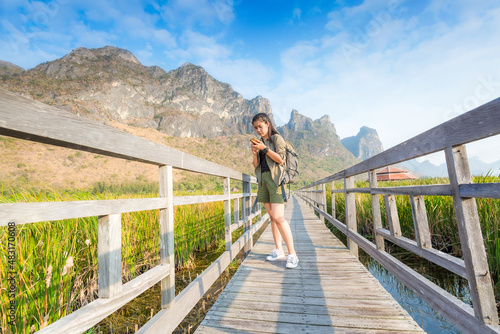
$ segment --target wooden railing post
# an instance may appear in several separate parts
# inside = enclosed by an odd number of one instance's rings
[[[428,221],[424,198],[423,196],[416,196],[410,195],[410,202],[412,211],[412,215],[414,224],[415,234],[417,245],[422,248],[432,248],[431,236]]]
[[[234,219],[234,223],[235,223],[239,222],[240,218],[240,215],[239,198],[235,198],[233,201],[233,208],[234,212],[233,215]]]
[[[242,201],[242,218],[244,221],[244,233],[251,229],[250,209],[251,203],[250,204],[251,198],[251,183],[248,181],[243,181],[243,193],[245,194]],[[251,237],[246,244],[244,250],[245,256],[250,252],[253,247],[253,242]]]
[[[475,316],[486,324],[498,324],[499,321],[488,263],[475,198],[464,198],[460,197],[460,185],[473,183],[469,167],[465,144],[460,146],[445,148],[445,153],[454,206],[467,277],[469,282],[470,289]]]
[[[99,298],[110,298],[122,292],[122,278],[121,255],[121,214],[113,214],[98,217],[98,290]]]
[[[332,218],[336,219],[336,208],[335,199],[335,195],[334,188],[335,190],[334,181],[331,181],[331,199],[332,215],[331,213]]]
[[[397,207],[396,200],[394,195],[386,195],[385,194],[384,199],[387,215],[387,219],[390,231],[392,236],[397,237],[401,236],[401,230]]]
[[[326,195],[326,187],[324,183],[321,186],[321,197],[322,209],[326,214],[327,210]],[[324,225],[326,223],[325,216],[321,215],[321,220]]]
[[[161,281],[161,306],[163,309],[171,307],[175,299],[175,269],[174,246],[174,228],[173,193],[173,185],[172,166],[164,165],[159,167],[159,193],[160,197],[167,198],[167,208],[163,209],[160,209],[159,221],[160,233],[160,262],[162,265],[166,264],[170,265],[170,274]]]
[[[224,202],[224,207],[225,215],[224,213],[225,231],[225,239],[226,251],[230,251],[231,249],[232,244],[231,221],[231,197],[230,182],[230,178],[224,178],[224,193],[227,197],[227,198]]]
[[[382,223],[380,205],[380,199],[378,194],[374,194],[371,191],[371,201],[374,230],[375,241],[378,251],[385,251],[384,237],[380,235],[377,232],[378,229],[382,228]],[[372,170],[368,172],[369,182],[371,190],[372,190],[378,186],[377,176],[376,174],[376,170]]]
[[[356,212],[355,193],[351,192],[347,193],[347,189],[354,189],[354,179],[351,175],[351,177],[344,178],[345,207],[346,225],[349,231],[357,232]],[[357,258],[359,258],[358,245],[350,238],[348,232],[347,236],[348,247],[351,253]]]

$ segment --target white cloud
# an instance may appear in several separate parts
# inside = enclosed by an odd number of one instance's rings
[[[275,74],[273,70],[263,65],[258,61],[254,59],[238,59],[234,60],[228,59],[211,59],[207,60],[201,61],[200,65],[204,67],[207,71],[219,81],[230,83],[234,90],[240,93],[247,99],[251,99],[260,94],[267,98],[266,94],[269,90],[269,82]]]
[[[437,5],[437,0],[431,3],[431,8],[418,15],[411,16],[404,12],[404,3],[398,8],[402,13],[391,15],[371,37],[365,29],[370,21],[378,22],[375,14],[383,10],[384,1],[365,1],[362,5],[330,13],[327,28],[333,30],[333,35],[325,35],[321,40],[303,41],[284,51],[281,56],[283,72],[280,85],[270,95],[273,108],[285,118],[293,108],[314,119],[329,113],[341,137],[354,136],[362,125],[376,128],[386,149],[449,119],[455,105],[460,105],[463,112],[485,102],[500,95],[500,87],[483,82],[500,82],[500,66],[498,62],[500,51],[500,8],[491,8],[492,2],[483,1],[481,6],[475,7],[467,2],[450,2],[445,6]],[[349,60],[342,51],[341,43],[350,43],[359,47]],[[456,15],[450,20],[443,20],[441,12],[448,10]],[[368,36],[363,45],[359,45],[359,29]]]
[[[234,18],[233,5],[233,0],[217,0],[213,1],[207,0],[174,0],[169,2],[164,6],[162,8],[162,14],[170,27],[182,27],[190,29],[197,25],[204,26],[209,26],[217,23],[228,24],[232,22]]]
[[[300,21],[302,12],[303,11],[299,8],[294,8],[292,16],[293,19],[296,20]]]

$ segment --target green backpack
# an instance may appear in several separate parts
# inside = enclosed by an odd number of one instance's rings
[[[297,180],[299,173],[299,164],[298,155],[292,143],[285,141],[286,145],[285,167],[283,176],[282,177],[281,185],[293,183]]]

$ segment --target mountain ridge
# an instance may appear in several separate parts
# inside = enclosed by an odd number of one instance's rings
[[[157,66],[144,66],[127,50],[107,46],[99,49],[78,48],[59,59],[41,64],[32,69],[0,76],[0,85],[5,88],[40,101],[88,118],[112,124],[121,123],[129,127],[154,129],[169,137],[169,146],[176,147],[171,140],[178,138],[197,144],[188,148],[195,150],[205,157],[212,158],[211,152],[221,154],[209,139],[222,138],[235,138],[236,145],[225,144],[227,152],[223,153],[228,165],[247,171],[251,162],[240,157],[235,166],[231,156],[243,157],[240,151],[250,154],[250,147],[244,138],[253,136],[252,117],[259,112],[265,112],[273,119],[272,109],[269,100],[261,96],[248,100],[232,89],[230,84],[218,81],[199,66],[189,63],[167,72]],[[331,174],[359,161],[342,145],[330,118],[326,115],[315,121],[292,109],[290,121],[279,129],[285,137],[295,145],[301,157],[302,182]]]

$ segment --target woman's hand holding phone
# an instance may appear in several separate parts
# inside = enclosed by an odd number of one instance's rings
[[[259,146],[262,145],[262,142],[254,138],[250,139],[253,154],[257,154],[259,150]]]

